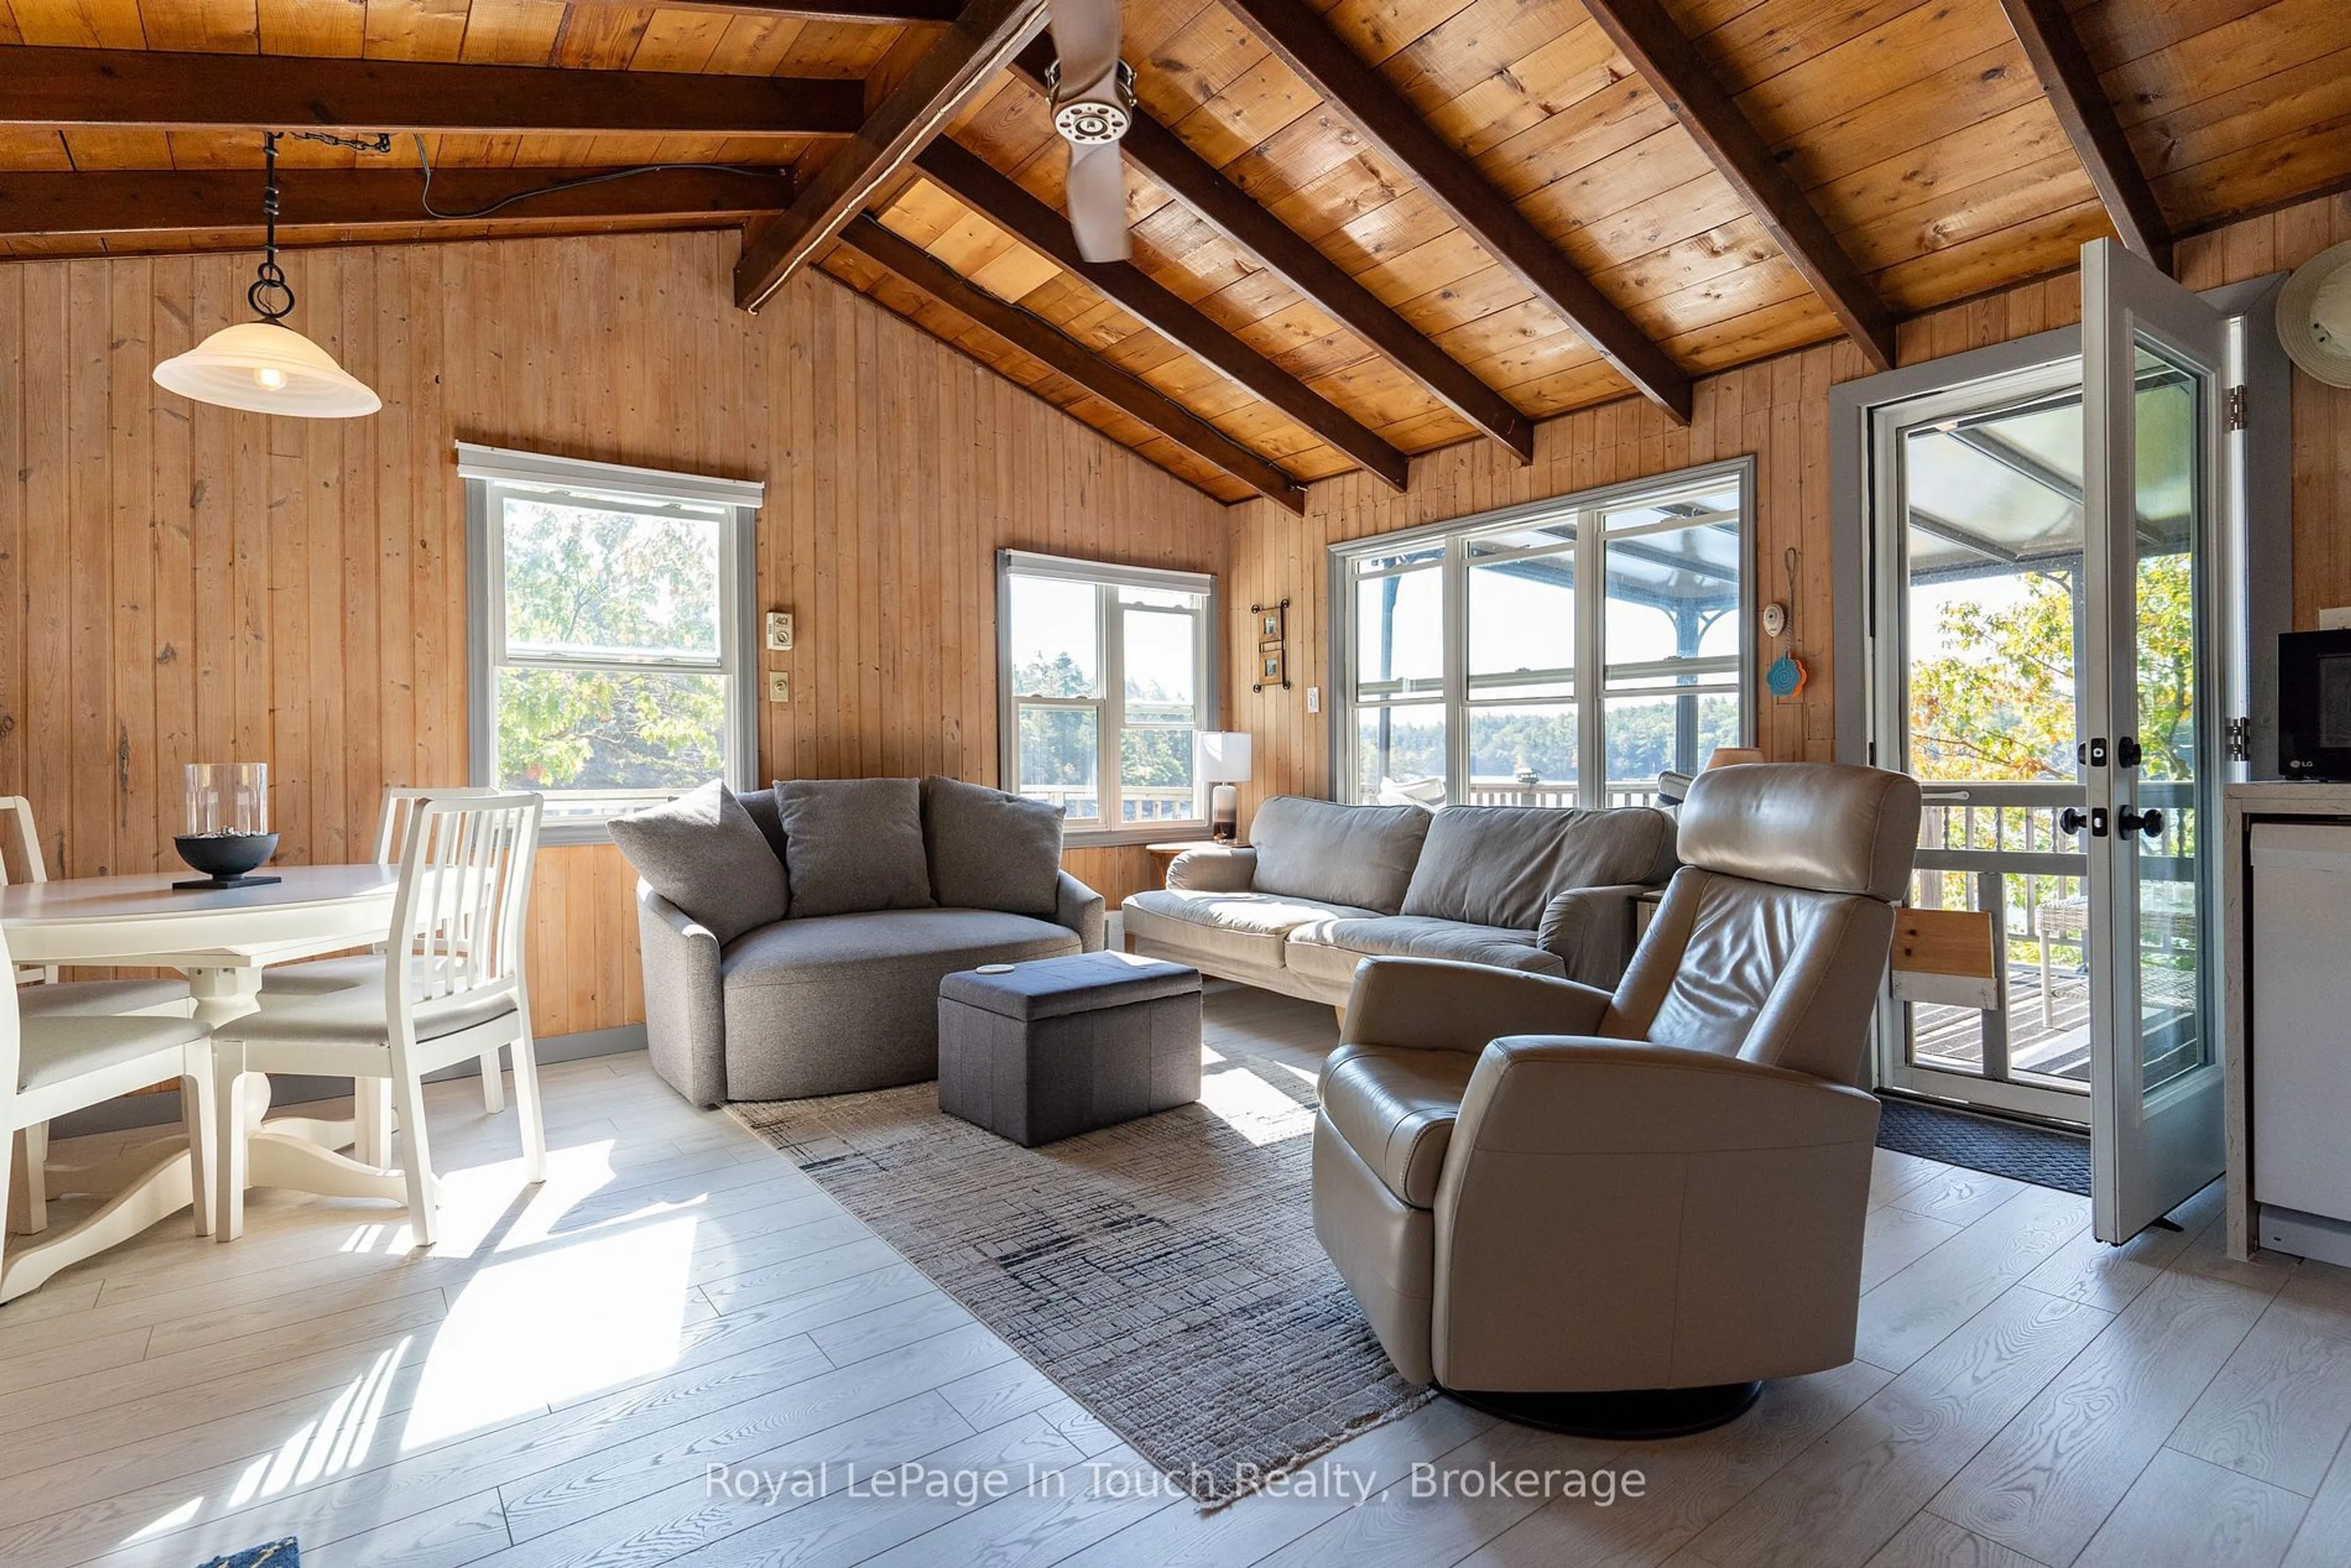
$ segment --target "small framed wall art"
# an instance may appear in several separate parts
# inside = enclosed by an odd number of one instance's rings
[[[1249,610],[1256,622],[1258,635],[1257,665],[1251,686],[1252,692],[1259,692],[1275,685],[1286,690],[1290,688],[1286,658],[1286,619],[1290,600],[1286,597],[1274,605],[1253,604]]]

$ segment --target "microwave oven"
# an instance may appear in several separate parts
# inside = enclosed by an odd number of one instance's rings
[[[2287,632],[2279,635],[2278,698],[2279,758],[2285,778],[2351,782],[2351,630]]]

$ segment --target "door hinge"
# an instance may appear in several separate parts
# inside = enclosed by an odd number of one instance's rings
[[[2249,389],[2244,383],[2228,387],[2224,394],[2223,408],[2225,428],[2231,431],[2241,431],[2249,426]]]
[[[2231,760],[2249,760],[2251,756],[2252,721],[2249,716],[2237,716],[2227,720],[2225,731],[2226,754]]]

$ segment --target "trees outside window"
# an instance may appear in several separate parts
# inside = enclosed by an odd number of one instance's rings
[[[598,824],[607,815],[722,778],[742,787],[753,751],[752,703],[746,690],[749,573],[740,559],[758,487],[461,446],[461,472],[467,479],[475,579],[475,783],[546,794],[550,823]]]
[[[1923,779],[1947,780],[2073,781],[2075,778],[2077,570],[2024,572],[2021,598],[1989,601],[1956,598],[1942,604],[1936,618],[1942,653],[1913,664],[1910,674],[1911,764]],[[2158,781],[2192,777],[2194,671],[2190,559],[2185,552],[2145,557],[2138,565],[2140,742],[2146,754],[2141,776]]]
[[[1006,551],[999,560],[1007,788],[1061,806],[1073,838],[1166,837],[1206,829],[1206,790],[1196,778],[1193,747],[1196,731],[1214,727],[1214,584],[1207,576],[1078,561]]]

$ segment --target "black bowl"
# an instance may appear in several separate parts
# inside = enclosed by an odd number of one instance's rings
[[[189,867],[225,885],[253,871],[270,858],[277,848],[279,835],[274,833],[223,833],[175,836],[176,852]]]

